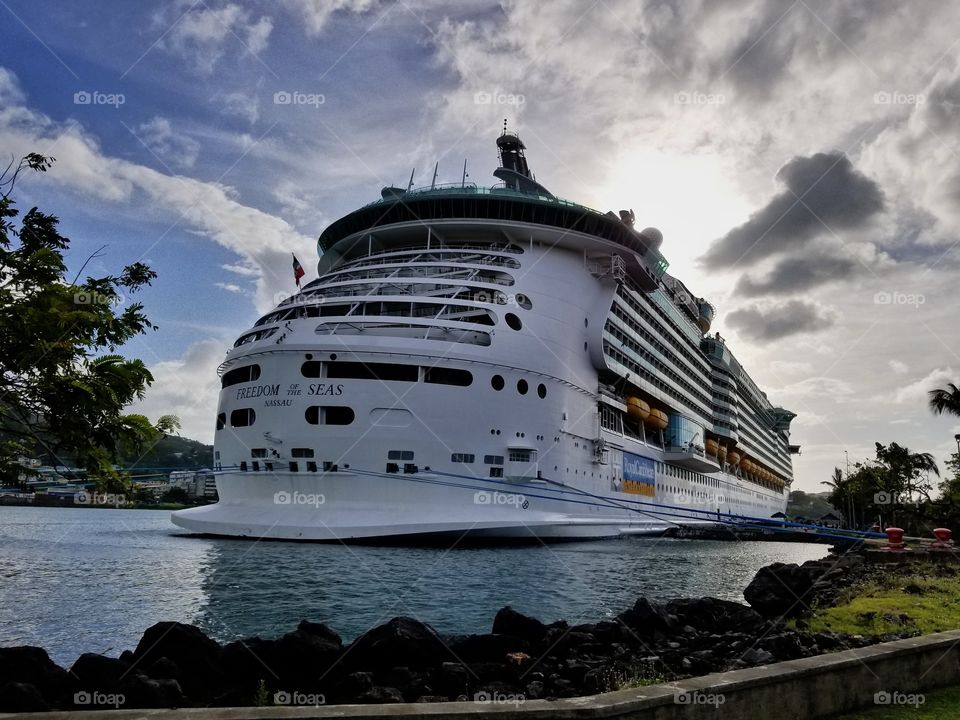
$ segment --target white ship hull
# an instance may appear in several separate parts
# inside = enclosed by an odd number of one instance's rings
[[[218,504],[174,512],[173,523],[196,533],[270,539],[334,541],[460,536],[475,538],[561,540],[662,532],[675,527],[716,524],[739,518],[767,519],[785,510],[791,473],[788,411],[772,406],[719,339],[705,336],[710,321],[696,322],[697,305],[669,275],[656,241],[617,220],[553,198],[539,185],[529,192],[461,188],[415,193],[386,188],[383,202],[358,210],[325,230],[318,279],[268,314],[239,339],[224,361],[215,446]],[[639,396],[664,418],[660,427],[634,415]]]

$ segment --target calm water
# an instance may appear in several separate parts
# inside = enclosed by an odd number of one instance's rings
[[[775,561],[800,562],[825,555],[826,546],[802,544],[631,539],[535,547],[466,549],[386,548],[201,539],[189,536],[169,523],[169,512],[157,511],[0,507],[0,645],[30,644],[45,647],[59,664],[71,664],[82,651],[116,654],[134,646],[144,630],[159,619],[194,623],[222,642],[250,635],[275,636],[288,631],[304,618],[327,623],[348,640],[392,616],[409,615],[429,623],[442,632],[488,632],[496,610],[507,604],[547,621],[563,618],[575,624],[618,614],[640,595],[656,598],[709,595],[742,602],[742,591],[758,568]]]

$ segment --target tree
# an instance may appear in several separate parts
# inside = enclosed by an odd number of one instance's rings
[[[939,388],[931,390],[928,394],[929,398],[928,402],[931,411],[937,414],[943,414],[945,413],[960,416],[960,388],[956,385],[952,383],[948,383],[947,388]]]
[[[190,498],[186,490],[181,487],[172,487],[163,494],[160,500],[165,503],[186,504],[190,504]]]
[[[142,303],[129,303],[119,310],[125,296],[149,284],[157,275],[143,263],[132,263],[116,275],[86,278],[81,285],[67,280],[64,255],[70,241],[58,232],[58,218],[33,208],[23,216],[18,229],[13,221],[20,213],[10,196],[21,171],[47,172],[54,159],[30,153],[11,171],[13,161],[0,176],[0,480],[12,482],[23,472],[19,458],[44,455],[52,462],[66,464],[64,457],[86,469],[93,477],[106,480],[110,490],[122,490],[122,479],[112,466],[120,453],[134,451],[179,426],[175,416],[162,416],[154,425],[143,415],[122,413],[126,406],[142,395],[154,379],[141,360],[124,358],[115,351],[128,340],[154,327],[143,312]]]

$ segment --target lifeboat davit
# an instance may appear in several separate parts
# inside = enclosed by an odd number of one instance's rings
[[[641,422],[646,422],[650,414],[650,407],[648,403],[641,399],[633,396],[628,396],[625,400],[628,416]]]

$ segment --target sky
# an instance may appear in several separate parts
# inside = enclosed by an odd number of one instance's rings
[[[497,162],[494,141],[505,117],[520,134],[537,179],[560,196],[603,211],[634,208],[639,226],[660,228],[671,272],[718,307],[716,328],[773,402],[797,412],[791,440],[803,447],[795,461],[795,488],[817,492],[834,468],[873,456],[875,442],[897,442],[944,459],[956,449],[957,419],[930,414],[926,391],[960,379],[957,309],[960,214],[960,5],[932,0],[905,3],[888,0],[576,0],[503,2],[396,0],[158,0],[152,3],[31,0],[0,0],[0,152],[11,158],[38,151],[58,160],[46,175],[24,176],[14,195],[22,210],[34,205],[60,216],[71,268],[93,274],[115,273],[135,260],[149,263],[159,278],[136,297],[159,327],[123,349],[146,362],[157,379],[136,411],[180,416],[185,436],[211,442],[219,384],[215,369],[236,337],[293,288],[290,252],[316,277],[316,238],[331,221],[378,197],[381,186],[406,183],[415,167],[419,184],[429,184],[435,162],[440,182],[460,181],[464,158],[473,182],[490,185]]]

